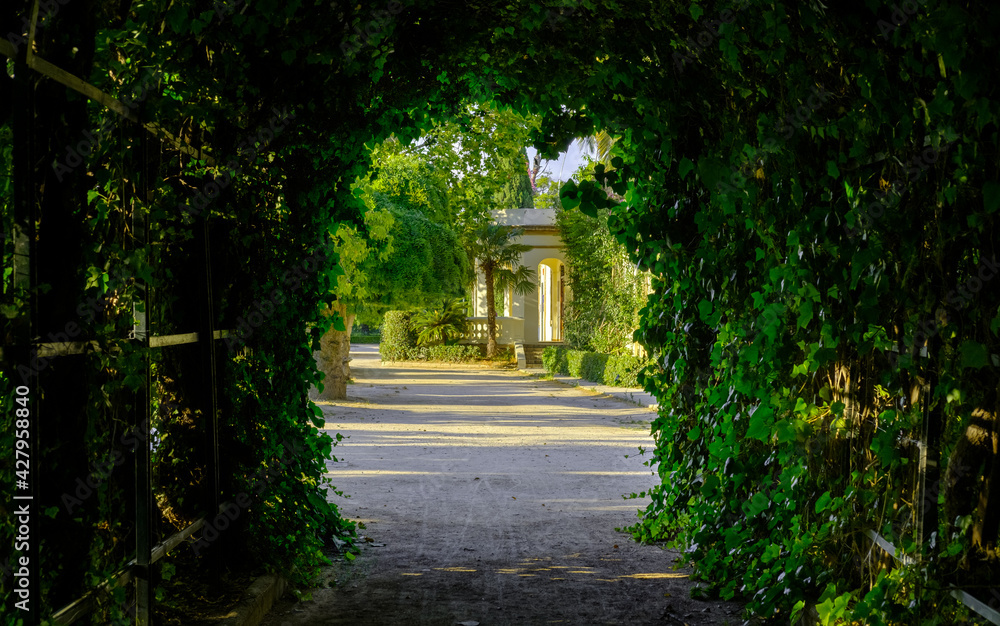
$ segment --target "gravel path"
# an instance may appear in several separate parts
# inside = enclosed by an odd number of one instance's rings
[[[329,431],[346,437],[334,450],[340,462],[331,464],[331,478],[350,498],[336,500],[346,516],[364,522],[365,548],[353,563],[336,564],[327,574],[330,587],[315,590],[309,602],[282,601],[264,620],[266,626],[329,624],[359,626],[377,625],[682,624],[740,624],[738,605],[690,600],[688,572],[673,570],[674,552],[637,544],[614,528],[632,524],[645,499],[623,500],[622,495],[640,491],[657,483],[638,448],[652,449],[648,422],[656,415],[647,409],[511,371],[427,365],[381,364],[372,346],[352,348],[355,383],[348,388],[349,400],[323,404]]]

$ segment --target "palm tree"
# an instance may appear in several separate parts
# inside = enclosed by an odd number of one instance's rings
[[[580,139],[584,151],[595,154],[598,162],[605,164],[606,167],[610,167],[611,161],[611,151],[617,139],[604,130],[601,130],[592,135],[587,136]]]
[[[417,345],[430,345],[441,344],[450,345],[458,340],[466,333],[467,319],[466,315],[467,303],[463,300],[453,298],[445,300],[442,307],[424,310],[412,316],[411,325],[417,333]]]
[[[523,295],[530,293],[535,286],[533,270],[519,264],[521,254],[530,250],[530,246],[515,242],[523,233],[523,229],[497,224],[489,224],[482,227],[477,231],[470,248],[473,258],[483,273],[486,286],[487,320],[488,337],[487,342],[487,358],[495,358],[497,350],[495,290],[498,286],[502,290],[512,288],[514,292]]]
[[[606,131],[602,130],[580,139],[583,150],[588,153],[596,154],[597,162],[604,165],[606,171],[615,169],[612,165],[612,151],[617,139]],[[620,201],[624,198],[618,195],[609,187],[602,187],[608,197]]]

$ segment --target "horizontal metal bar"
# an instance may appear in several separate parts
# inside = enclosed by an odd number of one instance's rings
[[[951,595],[993,624],[1000,625],[1000,612],[999,612],[963,590],[957,589],[951,590]]]
[[[123,117],[135,122],[139,121],[134,112],[120,101],[74,75],[36,55],[31,55],[28,59],[28,66],[39,73],[52,79],[96,102]]]
[[[50,358],[100,351],[100,344],[94,339],[93,341],[68,342],[46,342],[33,344],[37,347],[37,355],[42,358]],[[149,337],[149,344],[151,348],[158,348],[195,343],[200,340],[197,332],[160,336]],[[213,334],[215,340],[224,339],[235,334],[230,330],[215,330]],[[4,356],[4,348],[0,346],[0,361]]]
[[[165,347],[173,345],[179,345],[196,343],[200,340],[199,333],[190,333],[150,337],[150,347],[153,348]],[[231,335],[231,331],[227,330],[216,330],[213,334],[215,340],[226,338]]]
[[[151,348],[157,348],[178,345],[197,343],[199,339],[197,331],[192,333],[177,334],[162,336],[153,336],[149,338],[149,344]]]
[[[133,558],[116,574],[92,591],[87,592],[84,596],[68,604],[52,614],[52,623],[57,624],[71,624],[94,610],[94,602],[101,596],[107,595],[119,587],[123,587],[132,581],[132,568],[136,566]],[[205,518],[201,517],[183,530],[178,531],[154,547],[149,554],[149,564],[156,563],[185,540],[205,526]],[[229,503],[225,502],[219,508],[220,514]]]
[[[203,149],[196,148],[158,124],[149,122],[142,122],[132,109],[116,98],[102,91],[98,88],[33,53],[30,40],[26,62],[29,67],[40,74],[58,82],[125,118],[140,124],[152,134],[164,140],[179,151],[202,161],[211,166],[217,165],[214,158]],[[0,53],[13,59],[17,56],[16,48],[8,41],[0,39]]]
[[[132,569],[135,562],[133,559],[121,570],[107,581],[97,588],[87,593],[77,600],[67,605],[52,615],[51,620],[52,624],[65,625],[72,624],[94,610],[94,604],[98,598],[109,594],[116,588],[127,585],[132,580]]]
[[[1000,626],[1000,612],[963,590],[959,589],[951,589],[950,594],[969,608],[992,623]],[[905,565],[913,564],[917,560],[903,555],[897,556],[897,550],[895,546],[879,534],[872,530],[867,530],[866,533],[874,544]]]
[[[205,518],[201,518],[196,521],[184,529],[176,533],[152,549],[150,559],[150,564],[154,563],[162,558],[172,549],[188,538],[195,532],[204,527],[206,522]]]
[[[137,561],[133,559],[126,564],[124,568],[101,585],[53,614],[51,619],[54,624],[69,625],[94,610],[94,604],[98,597],[108,595],[116,588],[127,585],[132,579],[133,575],[132,571]],[[182,530],[174,534],[153,548],[150,555],[150,565],[166,556],[168,552],[205,526],[206,520],[203,516]],[[219,509],[220,514],[229,503],[222,503]]]
[[[41,343],[37,344],[37,353],[39,357],[48,358],[78,354],[95,351],[100,351],[100,347],[97,341],[82,341],[78,342],[55,342]]]
[[[870,529],[865,532],[872,541],[876,545],[891,556],[905,565],[915,564],[917,562],[914,558],[904,555],[897,555],[897,548],[878,533]]]

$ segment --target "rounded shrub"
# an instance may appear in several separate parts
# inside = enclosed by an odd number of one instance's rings
[[[407,360],[412,352],[416,347],[416,335],[411,327],[411,313],[403,311],[387,311],[384,316],[381,332],[380,354],[383,361],[398,361]]]

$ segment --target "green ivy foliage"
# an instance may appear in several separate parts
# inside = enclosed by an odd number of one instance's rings
[[[650,463],[662,479],[633,534],[647,541],[676,541],[712,592],[748,599],[752,615],[784,621],[810,603],[826,622],[953,623],[963,621],[946,589],[996,579],[995,530],[974,503],[991,460],[971,455],[970,428],[995,425],[1000,291],[994,288],[1000,184],[997,171],[999,98],[993,73],[1000,14],[991,4],[957,0],[904,3],[699,0],[681,3],[545,2],[399,3],[266,2],[208,8],[187,0],[170,3],[119,3],[90,16],[90,4],[60,4],[64,16],[42,29],[44,55],[123,99],[147,83],[141,116],[239,166],[231,170],[164,149],[149,195],[140,194],[132,158],[141,146],[127,131],[109,133],[61,192],[70,245],[59,251],[72,299],[111,296],[86,328],[103,349],[87,359],[79,386],[93,393],[70,455],[53,455],[52,477],[70,481],[99,456],[141,380],[143,354],[126,343],[137,282],[116,282],[117,270],[153,286],[159,309],[156,333],[189,332],[182,287],[196,231],[177,205],[193,203],[210,179],[233,175],[225,194],[198,210],[232,242],[218,262],[239,279],[220,304],[218,328],[235,327],[279,288],[288,296],[243,342],[226,375],[227,498],[253,485],[260,467],[282,470],[246,518],[256,550],[302,574],[321,561],[320,536],[351,531],[319,489],[333,442],[307,397],[317,380],[311,342],[333,321],[319,314],[331,302],[340,271],[332,256],[320,272],[302,267],[340,222],[361,225],[364,210],[349,185],[371,168],[367,147],[395,133],[404,146],[443,119],[472,127],[466,108],[470,99],[541,119],[531,130],[535,147],[546,157],[600,127],[617,138],[613,168],[563,190],[563,204],[594,216],[606,209],[610,231],[654,278],[637,336],[657,361],[642,378],[661,406]],[[48,532],[45,593],[67,598],[126,562],[127,529],[106,524],[124,504],[106,487],[88,512],[73,520],[56,512]],[[36,144],[42,169],[63,157],[72,134],[99,127],[105,113],[58,88],[35,100],[50,142]],[[942,481],[917,501],[911,440],[928,439],[928,452],[940,458]],[[925,563],[909,568],[870,559],[869,529]],[[941,511],[934,540],[914,546],[913,510]],[[131,246],[125,206],[150,222],[149,246]],[[15,31],[28,1],[0,6],[0,22]],[[276,109],[296,115],[280,133],[263,133]],[[27,316],[20,294],[5,296],[5,316]],[[306,452],[285,463],[285,440],[300,443]],[[928,415],[941,426],[928,435],[921,427]]]
[[[639,312],[646,303],[648,274],[638,269],[630,259],[624,245],[613,237],[607,227],[608,210],[601,211],[595,218],[578,211],[557,210],[557,221],[569,268],[569,283],[573,296],[566,306],[564,317],[566,341],[575,349],[610,354],[629,354],[633,333],[639,325]]]
[[[652,429],[657,445],[650,462],[662,479],[633,534],[644,541],[674,540],[711,590],[725,598],[746,597],[751,614],[785,620],[814,604],[824,621],[857,620],[866,623],[950,623],[968,618],[944,590],[997,572],[997,560],[973,544],[977,531],[995,546],[997,522],[965,505],[943,477],[978,484],[982,464],[963,469],[969,424],[982,414],[995,416],[1000,292],[987,283],[997,250],[997,92],[982,68],[982,59],[996,56],[997,10],[968,2],[909,3],[907,10],[873,1],[826,7],[819,3],[692,2],[665,19],[670,45],[628,42],[648,55],[611,53],[605,77],[630,105],[592,105],[588,111],[621,138],[614,172],[595,167],[597,182],[564,187],[562,203],[594,216],[607,209],[611,231],[653,275],[653,290],[636,335],[657,359],[642,379],[662,407]],[[916,490],[912,440],[922,440],[946,469],[923,497]],[[925,569],[872,562],[868,530],[879,532],[909,555],[927,559]],[[941,514],[929,529],[925,545],[915,545],[914,517],[928,511]],[[602,186],[623,198],[609,200]]]

